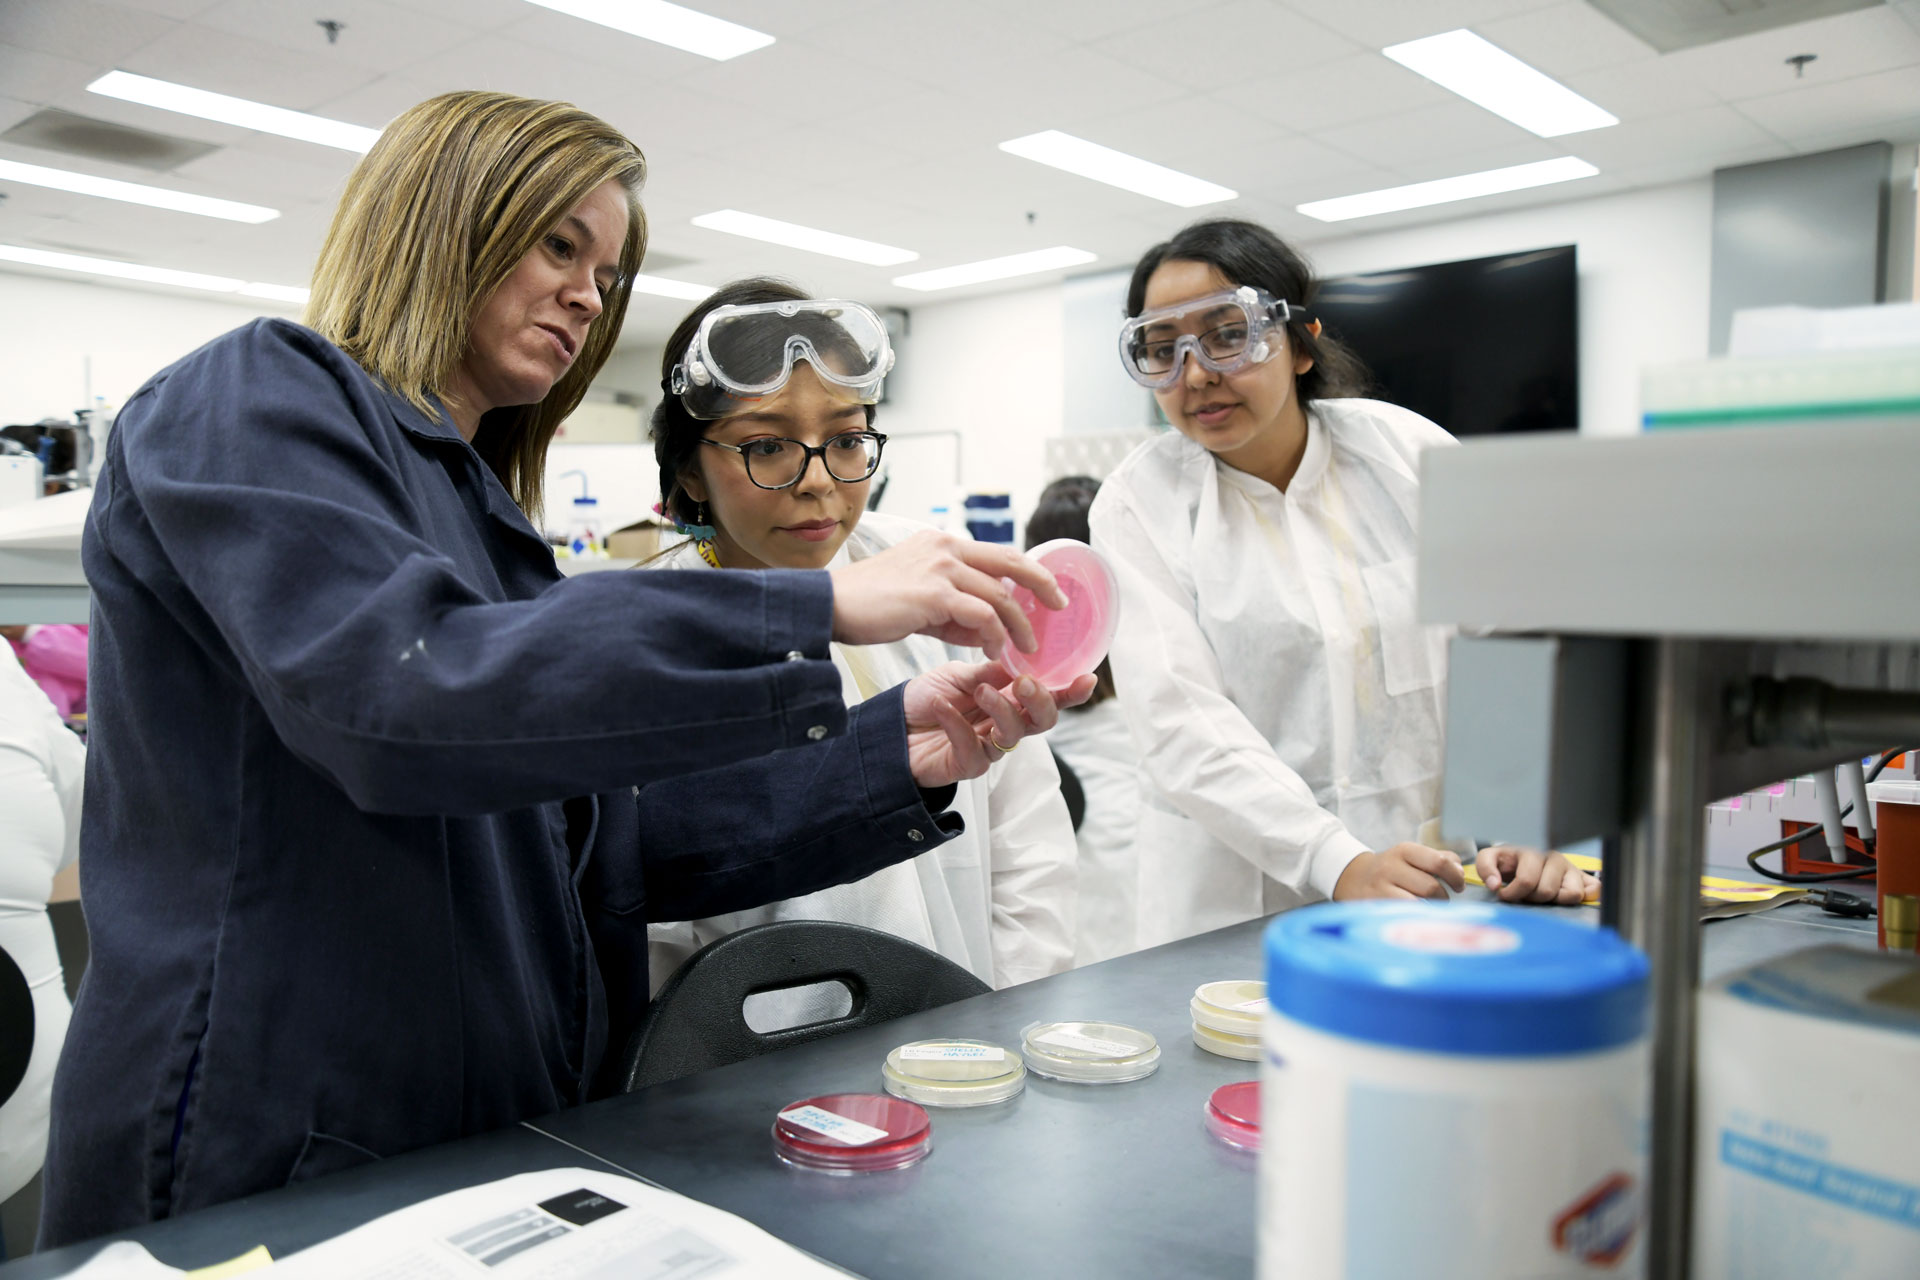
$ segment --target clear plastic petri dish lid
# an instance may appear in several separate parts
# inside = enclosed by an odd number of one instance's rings
[[[1239,1036],[1258,1036],[1267,1007],[1265,982],[1256,980],[1229,980],[1201,984],[1189,1004],[1194,1023],[1212,1030]]]
[[[1021,1034],[1028,1071],[1053,1079],[1079,1083],[1119,1083],[1143,1078],[1158,1069],[1161,1048],[1153,1035],[1138,1028],[1104,1021],[1060,1021],[1030,1023]]]
[[[1019,1094],[1025,1086],[1026,1067],[1019,1053],[988,1042],[968,1039],[934,1039],[903,1044],[889,1052],[882,1069],[887,1093],[924,1105],[947,1107],[968,1107],[1001,1103]]]
[[[1204,1122],[1208,1132],[1221,1142],[1241,1150],[1258,1151],[1260,1146],[1260,1085],[1257,1080],[1223,1085],[1212,1092],[1204,1110]]]
[[[801,1099],[780,1110],[771,1129],[776,1156],[790,1166],[827,1173],[850,1174],[900,1169],[918,1162],[930,1152],[932,1131],[928,1114],[917,1104],[884,1094],[840,1093]]]
[[[1192,1028],[1194,1045],[1208,1052],[1224,1057],[1245,1061],[1257,1061],[1261,1052],[1261,1040],[1256,1036],[1242,1036],[1216,1031],[1195,1021]]]
[[[1055,539],[1032,548],[1027,554],[1045,566],[1055,577],[1069,603],[1059,611],[1044,606],[1026,587],[1014,586],[1013,599],[1031,623],[1039,646],[1031,655],[1009,646],[1002,662],[1016,674],[1029,675],[1048,689],[1062,689],[1076,678],[1094,671],[1108,652],[1117,624],[1119,603],[1117,578],[1103,556],[1086,544],[1072,539]]]

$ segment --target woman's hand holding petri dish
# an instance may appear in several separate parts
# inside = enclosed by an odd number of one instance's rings
[[[1079,677],[1062,690],[1052,691],[1029,676],[1016,678],[998,663],[955,663],[944,664],[907,682],[904,698],[910,768],[918,786],[941,787],[984,774],[994,761],[1017,746],[1022,738],[1054,728],[1061,709],[1078,705],[1092,696],[1096,681],[1092,675]]]
[[[1047,569],[1014,549],[927,530],[882,553],[830,571],[834,586],[833,638],[848,644],[890,643],[913,633],[927,634],[950,644],[983,649],[989,658],[1002,659],[1010,649],[1031,652],[1036,644],[1033,627],[1015,599],[1015,589],[1024,588],[1049,609],[1064,608],[1068,600]]]

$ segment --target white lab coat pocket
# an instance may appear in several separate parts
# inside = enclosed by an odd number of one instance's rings
[[[1423,626],[1417,622],[1415,578],[1417,559],[1409,557],[1363,568],[1362,574],[1375,615],[1387,694],[1397,696],[1438,685],[1445,672],[1447,627]]]

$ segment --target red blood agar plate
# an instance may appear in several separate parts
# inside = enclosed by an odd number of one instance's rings
[[[1036,546],[1026,553],[1052,572],[1069,603],[1061,610],[1048,609],[1026,587],[1014,586],[1013,599],[1032,624],[1038,648],[1029,655],[1009,645],[1002,662],[1016,674],[1028,675],[1048,689],[1062,689],[1078,677],[1093,672],[1108,652],[1118,621],[1118,583],[1106,559],[1087,544],[1071,539],[1056,539]]]
[[[1248,1151],[1258,1151],[1260,1147],[1260,1083],[1256,1080],[1225,1085],[1218,1088],[1212,1093],[1205,1109],[1205,1126],[1215,1138],[1229,1146]]]
[[[845,1093],[801,1099],[781,1109],[771,1130],[777,1157],[790,1166],[835,1174],[852,1174],[906,1168],[927,1156],[931,1146],[931,1123],[925,1110],[916,1104],[883,1094]]]

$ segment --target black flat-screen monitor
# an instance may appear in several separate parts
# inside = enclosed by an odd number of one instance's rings
[[[1579,424],[1576,247],[1567,246],[1391,271],[1328,278],[1313,308],[1328,332],[1350,346],[1365,363],[1375,382],[1370,395],[1414,410],[1458,436],[1576,428]]]

